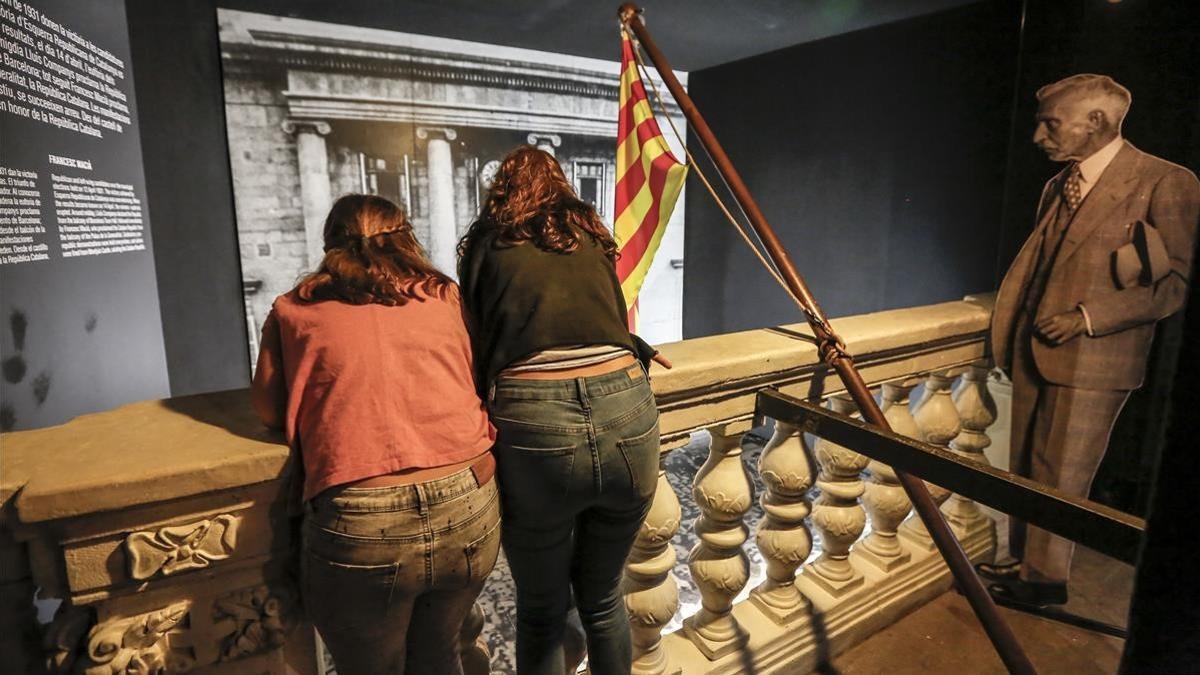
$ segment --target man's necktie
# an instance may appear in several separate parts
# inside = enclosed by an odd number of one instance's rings
[[[1081,174],[1077,163],[1073,163],[1069,168],[1061,186],[1062,199],[1056,209],[1053,219],[1049,222],[1041,243],[1038,261],[1026,295],[1026,309],[1032,316],[1036,312],[1047,282],[1058,249],[1077,209],[1082,201],[1081,184]]]
[[[1069,169],[1068,174],[1063,187],[1063,195],[1069,208],[1072,213],[1077,210],[1082,200],[1081,183],[1081,174],[1078,163],[1073,163]]]

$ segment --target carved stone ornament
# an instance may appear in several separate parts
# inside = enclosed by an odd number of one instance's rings
[[[190,601],[180,601],[156,611],[126,618],[115,618],[94,627],[88,634],[87,654],[88,662],[83,670],[87,675],[136,675],[186,672],[196,664],[189,648],[173,649],[171,645],[171,635],[179,632],[190,608]]]
[[[314,134],[320,136],[325,136],[331,133],[332,129],[331,125],[327,121],[298,119],[288,119],[280,122],[280,127],[286,134],[291,135],[302,133]]]
[[[556,134],[532,132],[527,135],[527,144],[538,146],[547,145],[553,148],[561,147],[562,141],[562,137]]]
[[[294,603],[292,594],[286,590],[270,589],[264,584],[232,593],[216,600],[214,604],[213,622],[228,631],[222,642],[220,660],[227,661],[281,647],[294,623]]]
[[[192,569],[208,567],[211,562],[228,558],[236,547],[238,529],[241,521],[239,516],[224,514],[212,518],[184,525],[163,527],[155,532],[134,532],[125,539],[131,576],[137,580],[145,580],[160,572],[165,576]]]
[[[421,140],[425,140],[429,139],[451,141],[456,140],[457,134],[456,129],[445,127],[418,127],[416,131],[417,138]],[[437,138],[437,135],[441,135],[442,138]]]

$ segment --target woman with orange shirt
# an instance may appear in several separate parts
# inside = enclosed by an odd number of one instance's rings
[[[495,435],[473,383],[471,350],[456,285],[427,261],[400,207],[376,196],[346,195],[335,202],[324,226],[325,255],[318,270],[276,300],[266,321],[251,395],[255,409],[266,425],[283,429],[290,445],[299,453],[304,473],[301,585],[306,610],[330,651],[339,673],[460,673],[458,633],[498,556],[500,511],[491,450]]]

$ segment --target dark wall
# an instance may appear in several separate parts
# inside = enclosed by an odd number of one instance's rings
[[[213,2],[193,0],[166,2],[155,0],[126,0],[142,138],[142,143],[164,336],[171,393],[176,396],[247,386],[249,374],[247,339],[222,94],[215,9]]]
[[[1003,240],[995,268],[999,279],[1033,227],[1035,206],[1044,182],[1058,170],[1031,142],[1037,104],[1034,93],[1040,86],[1079,72],[1107,73],[1133,93],[1133,102],[1123,126],[1123,136],[1141,149],[1197,171],[1200,167],[1200,28],[1200,5],[1192,0],[1126,0],[1117,4],[1088,0],[1049,2],[1031,0],[1027,5],[1022,43],[1020,77],[1004,209]],[[1182,316],[1173,317],[1159,324],[1143,388],[1133,392],[1114,429],[1107,454],[1093,485],[1092,499],[1141,515],[1146,509],[1154,464],[1162,447],[1172,389],[1185,381],[1177,377],[1180,346],[1189,339],[1184,334]]]
[[[1019,8],[1014,2],[979,4],[799,46],[690,74],[690,93],[746,181],[827,313],[835,316],[956,299],[993,287],[1016,64]],[[700,183],[692,177],[687,194],[687,233],[683,335],[689,337],[798,321],[797,311],[761,268],[718,211]],[[694,137],[689,141],[695,154],[702,154]]]

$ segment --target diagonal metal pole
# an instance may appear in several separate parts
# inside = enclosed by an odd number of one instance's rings
[[[674,74],[666,58],[657,46],[640,18],[641,10],[633,3],[625,3],[617,10],[621,22],[634,33],[688,121],[694,134],[704,146],[755,230],[787,286],[799,301],[819,346],[821,356],[838,375],[866,421],[885,429],[891,429],[841,341],[827,320],[813,295],[714,134]],[[922,481],[906,473],[896,472],[897,476],[961,590],[979,619],[1000,657],[1010,672],[1024,674],[1037,672],[997,608]]]

